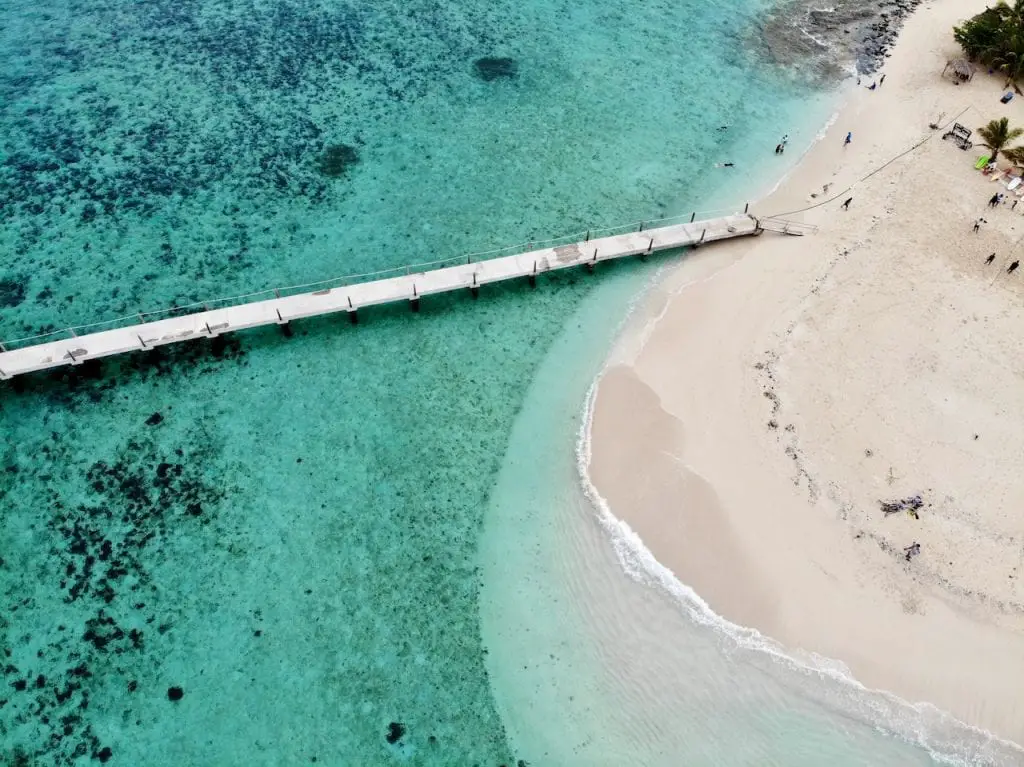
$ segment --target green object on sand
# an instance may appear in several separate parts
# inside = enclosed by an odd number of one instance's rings
[[[980,157],[975,165],[975,169],[982,169],[986,165],[987,165],[990,159],[990,155],[987,154]]]

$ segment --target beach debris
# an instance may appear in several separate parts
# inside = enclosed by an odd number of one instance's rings
[[[870,449],[865,449],[864,452],[865,457],[872,457],[874,452]]]
[[[921,547],[919,543],[915,542],[908,546],[903,549],[905,556],[906,561],[909,562],[913,556],[916,556],[920,554]]]
[[[886,517],[893,514],[905,511],[916,519],[919,518],[917,512],[925,505],[923,499],[920,495],[915,495],[907,498],[890,501],[879,501],[881,509]]]

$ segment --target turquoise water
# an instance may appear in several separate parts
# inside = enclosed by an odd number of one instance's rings
[[[597,300],[602,322],[582,330],[593,343],[657,267],[654,262],[601,266],[601,277],[619,290],[602,298],[584,273],[486,289],[478,302],[465,296],[431,297],[417,316],[397,308],[368,312],[357,329],[337,317],[302,322],[288,340],[270,329],[13,382],[1,388],[0,644],[5,657],[0,709],[0,755],[11,764],[510,764],[537,756],[508,729],[491,669],[514,661],[486,653],[481,634],[479,541],[513,429],[536,371],[577,311]],[[739,203],[784,169],[771,150],[784,132],[795,148],[809,142],[831,99],[752,59],[742,46],[759,8],[747,3],[401,2],[65,2],[19,2],[0,3],[0,335],[9,338],[138,311],[458,254],[586,228]],[[707,732],[709,750],[728,732]]]

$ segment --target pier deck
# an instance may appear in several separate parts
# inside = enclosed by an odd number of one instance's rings
[[[409,300],[416,309],[421,297],[457,290],[472,290],[490,283],[539,275],[547,272],[759,233],[761,228],[756,217],[741,214],[638,231],[515,254],[319,290],[237,304],[84,334],[68,330],[64,338],[12,348],[8,343],[0,353],[0,380],[64,365],[76,365],[89,360],[266,325],[285,324],[293,320],[346,311],[354,321],[360,308]]]

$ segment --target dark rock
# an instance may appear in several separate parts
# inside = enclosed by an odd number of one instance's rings
[[[182,688],[177,686],[173,686],[168,688],[167,692],[167,696],[169,700],[173,701],[177,701],[182,699],[184,692]]]
[[[153,426],[160,424],[165,418],[158,412],[154,412],[146,421],[146,425]]]
[[[388,726],[388,732],[385,737],[387,742],[390,744],[394,744],[401,739],[405,732],[405,728],[402,723],[392,722]]]

